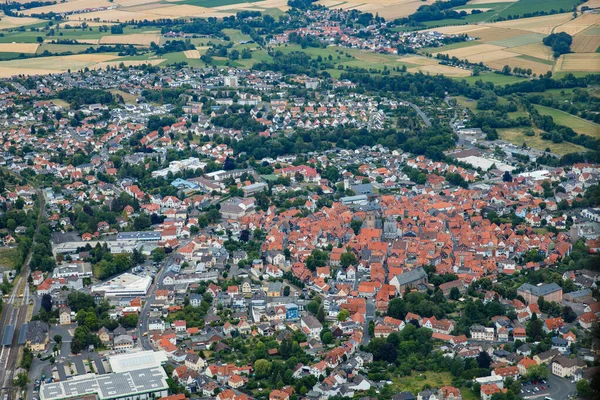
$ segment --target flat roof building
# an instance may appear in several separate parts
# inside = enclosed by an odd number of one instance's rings
[[[148,276],[139,276],[128,273],[124,273],[105,282],[92,287],[92,292],[104,292],[106,297],[146,296],[152,282],[152,278]]]
[[[161,237],[161,232],[151,231],[137,231],[133,232],[120,232],[117,236],[117,241],[160,241]]]
[[[143,400],[153,398],[159,398],[168,395],[167,375],[162,367],[155,367],[102,375],[87,374],[60,382],[45,384],[40,388],[40,400],[56,400],[74,398],[95,394],[101,400],[108,400],[135,399]]]
[[[115,355],[110,356],[108,360],[112,370],[115,373],[120,373],[138,369],[144,369],[160,367],[162,365],[167,362],[167,354],[163,351],[157,351],[149,350],[147,351]]]

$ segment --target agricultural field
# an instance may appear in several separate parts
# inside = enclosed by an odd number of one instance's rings
[[[142,46],[149,47],[152,42],[160,46],[162,37],[160,34],[154,33],[140,33],[138,34],[116,35],[110,35],[104,36],[99,40],[99,44],[104,44],[108,45],[117,44],[122,44],[126,45],[129,44]]]
[[[581,73],[595,72],[599,70],[600,61],[594,53],[600,48],[600,14],[584,14],[574,18],[571,12],[540,17],[524,18],[493,23],[485,23],[477,25],[447,26],[435,29],[428,29],[450,34],[466,34],[475,39],[467,45],[449,46],[436,49],[427,49],[423,51],[435,51],[434,55],[439,53],[476,63],[482,62],[493,69],[500,70],[507,65],[513,68],[529,69],[537,75],[549,72],[558,73],[566,72]],[[556,60],[550,48],[542,43],[543,38],[552,32],[566,32],[573,35],[572,51],[577,54],[567,54]],[[508,3],[489,3],[494,7]],[[478,6],[474,3],[467,6],[472,8]],[[510,7],[516,6],[521,0]]]
[[[538,129],[535,133],[535,136],[532,137],[524,135],[527,128],[506,128],[506,129],[497,129],[500,139],[501,139],[514,144],[520,146],[524,143],[529,147],[544,151],[549,148],[552,153],[561,154],[567,154],[569,153],[587,151],[584,147],[573,144],[568,142],[554,143],[548,140],[543,140]]]
[[[423,1],[419,0],[373,0],[369,1],[357,0],[321,0],[316,3],[330,8],[337,9],[356,9],[365,12],[369,12],[373,14],[378,13],[382,18],[391,19],[405,17],[415,12],[422,4],[432,4],[433,0],[427,0]]]
[[[572,115],[563,111],[552,108],[539,105],[535,105],[535,108],[543,115],[548,115],[552,117],[555,123],[569,127],[579,134],[583,134],[597,138],[600,138],[600,125],[594,123]]]

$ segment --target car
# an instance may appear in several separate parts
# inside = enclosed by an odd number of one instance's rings
[[[551,385],[549,383],[548,386],[549,390],[551,387]]]
[[[544,390],[547,388],[544,386],[540,387]]]

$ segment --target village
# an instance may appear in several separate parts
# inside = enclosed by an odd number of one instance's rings
[[[458,106],[424,100],[418,106],[403,99],[377,97],[343,90],[357,88],[353,81],[282,75],[271,71],[167,69],[160,73],[127,68],[77,72],[12,81],[0,91],[2,167],[23,178],[19,184],[6,186],[0,200],[8,211],[26,214],[42,202],[45,228],[51,235],[51,254],[33,258],[28,286],[34,314],[17,339],[32,359],[14,375],[25,374],[27,398],[50,400],[89,395],[105,398],[215,398],[219,400],[361,397],[403,399],[497,399],[499,395],[564,399],[586,390],[598,367],[591,367],[598,349],[589,334],[599,318],[597,255],[600,251],[599,166],[588,162],[555,168],[536,163],[533,152],[498,142],[475,146],[469,138],[445,162],[378,144],[278,155],[271,152],[256,160],[257,149],[242,147],[249,136],[258,136],[266,147],[300,129],[306,143],[318,129],[352,129],[364,136],[387,130],[408,115],[409,124],[426,129],[432,117],[447,124],[460,139],[480,133],[468,127],[468,113]],[[64,95],[77,88],[92,91],[113,88],[117,102],[81,104],[81,99]],[[4,226],[2,244],[8,249],[18,245],[29,229],[14,220]],[[446,379],[414,390],[417,371],[432,371]],[[411,378],[410,390],[400,382]]]

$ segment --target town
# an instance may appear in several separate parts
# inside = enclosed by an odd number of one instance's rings
[[[0,80],[0,183],[0,264],[4,269],[1,368],[2,392],[11,398],[54,400],[71,398],[180,400],[191,398],[287,400],[345,398],[471,400],[592,398],[598,369],[595,364],[599,343],[593,332],[599,322],[600,165],[584,160],[558,166],[560,154],[509,143],[478,123],[473,107],[448,90],[437,95],[369,91],[367,81],[257,69],[176,66],[164,68],[122,66]],[[295,36],[329,36],[333,25],[303,28],[272,40],[286,41]],[[378,49],[384,44],[353,43],[354,36],[342,36],[345,46]],[[432,42],[446,38],[431,34]]]

